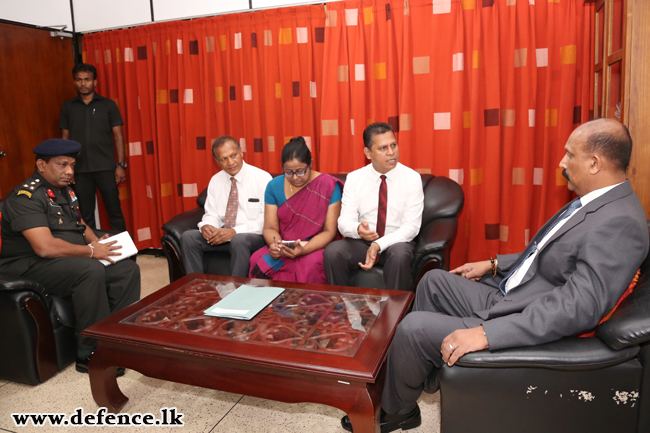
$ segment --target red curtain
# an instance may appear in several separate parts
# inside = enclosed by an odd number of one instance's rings
[[[387,121],[397,131],[401,162],[423,173],[448,176],[462,185],[466,200],[452,254],[452,267],[466,261],[483,260],[491,255],[521,251],[540,226],[570,198],[565,182],[558,169],[566,140],[576,125],[590,118],[590,80],[593,75],[591,8],[579,0],[406,0],[357,0],[327,4],[326,38],[323,86],[321,168],[326,172],[350,171],[367,163],[363,154],[362,131],[372,121]]]
[[[84,59],[99,68],[99,90],[117,101],[125,118],[130,182],[121,189],[123,208],[139,248],[159,246],[160,226],[177,213],[195,207],[194,199],[218,168],[211,157],[210,142],[223,133],[242,139],[246,161],[275,173],[280,170],[279,151],[290,136],[308,136],[317,168],[324,172],[348,172],[367,164],[363,152],[362,131],[370,121],[390,122],[397,132],[402,163],[421,172],[451,177],[463,186],[466,202],[452,254],[452,266],[498,253],[520,252],[539,227],[570,198],[558,166],[566,139],[576,125],[589,119],[593,98],[593,7],[580,0],[356,0],[238,14],[89,35],[84,38]]]
[[[211,176],[219,169],[211,154],[211,144],[219,135],[231,135],[240,141],[247,162],[271,172],[280,172],[280,150],[289,137],[304,136],[315,155],[319,154],[317,142],[320,111],[319,87],[322,74],[325,12],[322,6],[296,7],[153,25],[89,35],[84,38],[83,61],[94,64],[98,70],[98,92],[117,101],[125,122],[125,132],[128,160],[128,182],[120,187],[120,197],[129,230],[134,233],[137,248],[160,247],[161,227],[168,220],[179,213],[196,207],[195,198],[207,185]]]

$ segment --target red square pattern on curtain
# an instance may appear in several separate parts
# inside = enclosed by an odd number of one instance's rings
[[[306,6],[167,23],[87,35],[84,39],[83,61],[96,65],[99,75],[98,91],[117,102],[125,121],[124,127],[129,167],[127,184],[120,186],[120,197],[129,230],[134,233],[137,248],[160,247],[161,228],[164,222],[181,212],[196,207],[195,199],[219,168],[212,156],[211,144],[219,135],[231,135],[239,141],[247,162],[271,172],[280,171],[280,151],[289,138],[303,135],[317,157],[319,153],[320,84],[322,79],[325,17],[323,6]]]
[[[542,224],[569,200],[569,191],[558,167],[566,140],[576,125],[590,118],[590,79],[593,75],[591,6],[584,5],[582,0],[354,0],[327,4],[326,34],[321,122],[321,169],[326,172],[351,171],[367,163],[363,154],[362,131],[372,121],[388,122],[397,132],[401,162],[423,173],[448,176],[463,186],[466,200],[452,254],[452,266],[502,253],[519,253]]]

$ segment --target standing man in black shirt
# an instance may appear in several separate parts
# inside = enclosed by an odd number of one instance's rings
[[[97,94],[94,89],[97,84],[97,72],[94,66],[82,63],[76,65],[73,69],[74,84],[78,93],[77,97],[64,103],[61,110],[60,123],[63,139],[72,139],[82,144],[82,151],[77,160],[75,171],[75,191],[79,198],[83,218],[91,228],[95,228],[95,192],[99,189],[108,213],[111,229],[119,231],[126,231],[125,221],[120,205],[118,185],[126,180],[126,168],[124,143],[122,129],[123,121],[118,108],[114,101]],[[117,154],[117,164],[114,155],[114,147]]]
[[[89,359],[97,344],[97,339],[81,336],[83,330],[138,300],[140,296],[140,269],[133,260],[123,260],[105,267],[99,260],[112,261],[121,252],[115,242],[101,243],[93,230],[86,226],[80,214],[77,197],[69,185],[74,175],[75,160],[82,146],[74,140],[52,139],[39,144],[34,150],[36,157],[36,169],[33,175],[9,194],[4,202],[1,223],[2,248],[0,254],[0,272],[33,280],[42,285],[48,293],[71,298],[76,321],[75,330],[77,337],[77,371],[87,372]],[[122,368],[117,374],[123,374]]]

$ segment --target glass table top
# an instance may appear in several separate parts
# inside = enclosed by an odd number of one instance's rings
[[[353,357],[385,304],[386,299],[379,296],[351,294],[295,289],[287,289],[250,321],[206,316],[204,312],[243,284],[201,279],[196,279],[182,286],[170,294],[121,321],[120,323],[204,336],[219,339],[228,339],[250,343]]]

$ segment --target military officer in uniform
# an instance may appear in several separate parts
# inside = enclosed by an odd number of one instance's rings
[[[87,372],[89,359],[97,344],[96,339],[80,336],[84,329],[138,300],[140,296],[140,273],[138,265],[133,260],[123,260],[114,264],[112,257],[120,255],[119,248],[115,243],[99,243],[99,238],[85,223],[82,219],[77,198],[69,185],[74,175],[75,160],[82,147],[76,140],[50,139],[41,143],[33,150],[36,155],[36,170],[32,176],[13,190],[5,200],[1,223],[2,249],[0,253],[0,272],[23,277],[38,282],[50,293],[63,297],[71,297],[76,320],[75,330],[77,337],[77,371]],[[109,267],[100,263],[101,258],[113,263]],[[123,369],[117,372],[123,374]]]

